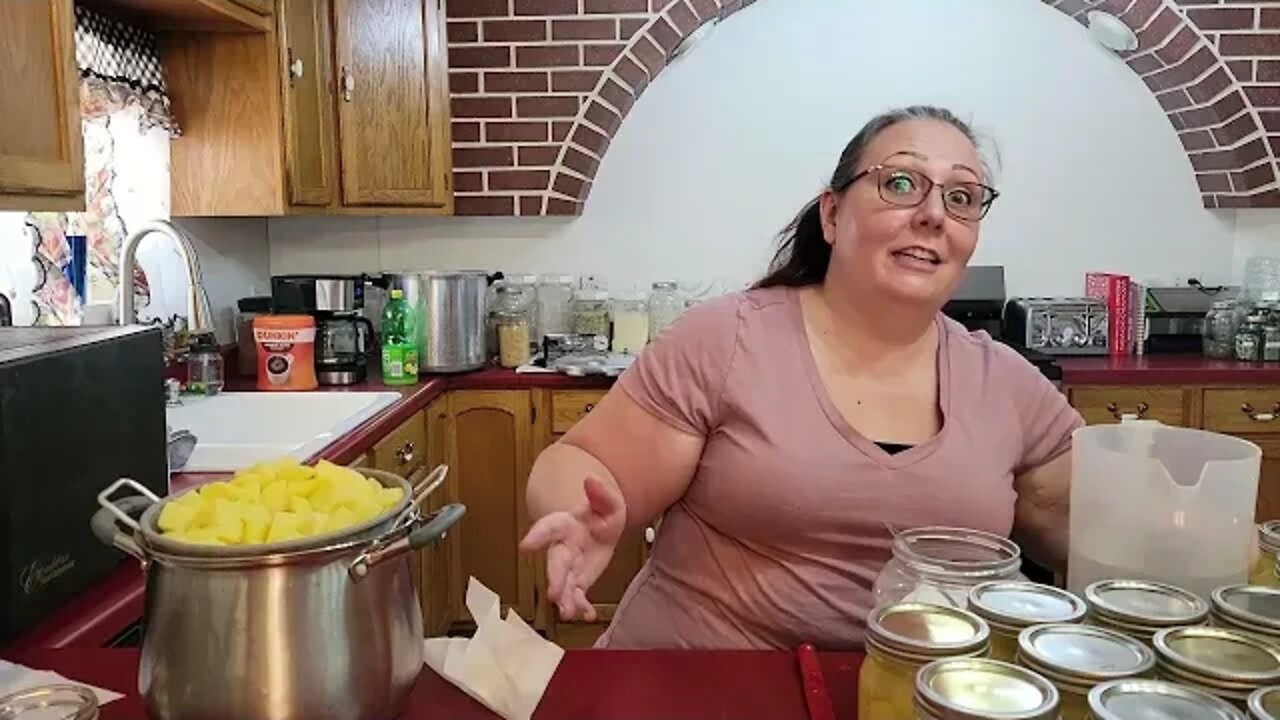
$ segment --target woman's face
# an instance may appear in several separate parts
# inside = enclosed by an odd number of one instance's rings
[[[844,284],[886,299],[938,307],[944,304],[959,281],[978,241],[979,221],[959,219],[946,211],[941,187],[934,187],[917,207],[905,207],[884,201],[880,184],[885,194],[910,191],[913,177],[922,177],[936,184],[987,182],[975,146],[964,134],[946,122],[931,120],[908,120],[881,131],[866,148],[855,174],[879,164],[899,169],[906,173],[870,172],[839,194],[829,191],[822,198],[822,216],[825,239],[833,248],[826,282]],[[964,195],[953,195],[953,201]]]

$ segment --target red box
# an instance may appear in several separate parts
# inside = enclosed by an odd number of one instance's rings
[[[1108,310],[1108,340],[1110,355],[1132,355],[1134,339],[1130,282],[1129,276],[1120,274],[1092,272],[1086,274],[1085,291],[1086,296],[1106,302]]]

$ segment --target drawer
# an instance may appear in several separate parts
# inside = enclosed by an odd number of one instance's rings
[[[1280,387],[1260,387],[1244,389],[1205,389],[1204,394],[1204,427],[1209,430],[1225,433],[1280,433]]]
[[[1192,426],[1189,391],[1183,388],[1161,387],[1098,386],[1073,388],[1070,393],[1071,403],[1089,424],[1118,423],[1121,416],[1127,414],[1137,415],[1141,419],[1157,420],[1168,425]]]
[[[557,391],[552,393],[551,401],[552,415],[552,432],[556,434],[563,434],[584,417],[596,406],[605,395],[607,391]]]
[[[374,446],[372,453],[372,464],[374,468],[393,473],[407,479],[418,468],[426,462],[427,450],[425,416],[421,413],[417,413]]]

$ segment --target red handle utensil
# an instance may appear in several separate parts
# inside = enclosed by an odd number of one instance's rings
[[[814,646],[808,643],[804,643],[797,649],[797,654],[807,708],[810,720],[835,720],[835,713]]]

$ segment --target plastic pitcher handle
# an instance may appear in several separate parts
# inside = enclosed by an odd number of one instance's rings
[[[1257,422],[1271,422],[1280,417],[1280,402],[1275,403],[1272,407],[1270,412],[1257,412],[1250,403],[1245,402],[1241,406],[1241,412],[1247,416],[1250,420]]]
[[[1110,412],[1117,421],[1122,421],[1126,419],[1143,419],[1150,408],[1148,404],[1144,402],[1140,402],[1131,410],[1123,410],[1114,402],[1110,402],[1106,407],[1107,411]]]

